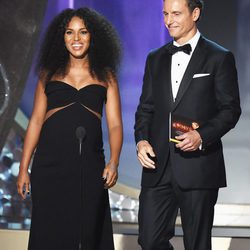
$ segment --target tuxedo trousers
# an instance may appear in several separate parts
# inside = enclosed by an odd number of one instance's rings
[[[138,242],[143,250],[172,250],[174,249],[169,241],[174,235],[176,218],[180,208],[180,213],[183,231],[183,235],[185,250],[211,250],[211,233],[213,224],[214,212],[214,206],[216,203],[218,195],[218,189],[182,189],[177,183],[173,175],[171,163],[168,161],[163,175],[157,185],[153,187],[142,187],[139,199],[139,213],[138,217],[139,225],[139,235]]]

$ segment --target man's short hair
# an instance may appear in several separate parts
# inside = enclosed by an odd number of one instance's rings
[[[191,13],[192,13],[195,8],[199,8],[200,10],[200,15],[197,21],[200,19],[204,6],[204,4],[203,0],[186,0],[188,7]],[[166,0],[162,0],[164,1]]]
[[[201,13],[202,13],[202,12],[204,5],[203,1],[201,0],[186,0],[189,8],[191,12],[196,8],[199,8]]]

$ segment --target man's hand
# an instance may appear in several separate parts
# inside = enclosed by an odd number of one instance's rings
[[[154,157],[155,157],[155,154],[151,145],[145,140],[141,140],[143,141],[139,141],[137,145],[137,153],[138,159],[143,167],[151,169],[155,169],[155,163],[151,158],[150,160],[149,156]]]
[[[176,144],[176,147],[185,152],[189,152],[194,151],[198,149],[202,142],[200,134],[195,130],[193,130],[176,137],[175,137],[176,139],[181,141],[181,142]]]

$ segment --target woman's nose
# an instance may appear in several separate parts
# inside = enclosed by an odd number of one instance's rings
[[[79,40],[79,36],[77,32],[74,36],[74,40],[77,40],[75,41]]]

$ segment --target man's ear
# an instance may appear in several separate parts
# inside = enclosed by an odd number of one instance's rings
[[[194,23],[195,22],[199,19],[200,15],[200,10],[197,6],[193,11],[192,13],[193,19]]]

